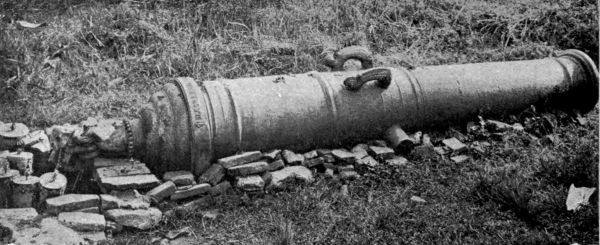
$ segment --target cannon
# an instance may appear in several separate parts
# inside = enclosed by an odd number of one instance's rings
[[[598,72],[595,64],[585,53],[575,50],[567,50],[554,57],[535,60],[418,67],[413,69],[397,67],[385,67],[356,71],[318,72],[197,82],[191,78],[177,78],[152,95],[149,103],[140,108],[140,118],[128,121],[113,134],[112,149],[116,151],[129,151],[155,171],[190,170],[197,175],[202,173],[218,158],[242,151],[282,148],[298,151],[381,138],[387,128],[396,124],[407,130],[446,126],[463,122],[479,115],[495,115],[519,112],[533,105],[554,107],[564,110],[585,113],[593,109],[598,99]]]

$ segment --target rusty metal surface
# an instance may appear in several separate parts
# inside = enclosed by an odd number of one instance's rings
[[[151,103],[142,109],[141,118],[134,126],[142,129],[134,129],[136,135],[136,153],[149,165],[162,170],[189,169],[198,174],[203,172],[214,159],[241,151],[283,148],[299,151],[345,143],[350,143],[383,137],[385,130],[396,123],[404,129],[410,130],[449,125],[470,119],[479,114],[500,114],[520,111],[532,105],[545,104],[578,111],[584,113],[592,109],[598,100],[598,73],[592,61],[585,54],[571,49],[558,57],[537,60],[420,67],[413,70],[388,67],[391,83],[386,88],[375,82],[368,82],[354,91],[347,89],[343,82],[348,78],[358,77],[366,71],[312,73],[201,82],[200,86],[190,78],[180,78],[152,96]]]

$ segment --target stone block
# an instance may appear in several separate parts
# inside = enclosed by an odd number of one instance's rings
[[[211,186],[210,193],[213,197],[214,196],[222,195],[226,193],[232,187],[230,182],[228,181],[224,181],[220,183],[212,187]]]
[[[269,163],[268,170],[269,171],[275,171],[281,169],[285,167],[284,161],[281,159],[279,159]]]
[[[287,165],[293,166],[298,165],[302,165],[304,161],[305,160],[303,155],[299,154],[297,154],[289,150],[283,150],[281,154]]]
[[[236,187],[241,190],[248,192],[255,192],[262,191],[264,187],[264,181],[260,176],[256,175],[250,175],[252,176],[239,177],[237,180]]]
[[[246,163],[253,162],[258,160],[262,157],[262,153],[259,151],[249,151],[251,152],[246,152],[239,154],[219,159],[218,160],[217,162],[223,166],[225,168],[229,168],[240,165]]]
[[[225,175],[225,168],[220,164],[212,164],[207,171],[204,172],[198,179],[198,183],[208,183],[214,186],[215,185],[221,181]]]
[[[276,150],[272,150],[263,154],[263,157],[270,161],[273,161],[281,159],[281,154],[280,156],[281,150],[279,149],[274,149]]]
[[[147,209],[138,209],[134,210],[124,209],[112,209],[105,212],[106,218],[115,222],[125,227],[131,227],[142,230],[146,230],[150,229],[154,227],[159,223],[162,218],[162,213],[159,209],[151,207]]]
[[[144,189],[152,189],[160,184],[159,180],[152,174],[145,164],[139,163],[134,164],[118,165],[117,166],[97,168],[94,172],[94,178],[99,184],[103,192],[107,193],[113,190]]]
[[[370,155],[377,159],[385,160],[393,158],[395,155],[395,153],[393,149],[388,147],[373,146],[369,146],[369,147],[368,151]]]
[[[163,180],[165,181],[169,181],[173,182],[176,186],[183,186],[192,185],[196,184],[195,178],[193,174],[189,171],[172,171],[168,172],[165,172],[163,176]]]
[[[58,215],[58,219],[61,224],[78,231],[104,231],[106,224],[105,217],[102,215],[93,213],[77,212],[63,212]]]
[[[265,161],[257,161],[259,162],[254,162],[236,166],[234,167],[228,168],[227,171],[228,175],[233,176],[244,176],[263,173],[264,172],[269,170],[269,164]]]
[[[356,158],[354,154],[344,149],[336,149],[331,151],[332,154],[336,160],[340,161],[345,163],[352,164],[356,161]]]
[[[185,189],[180,189],[176,190],[174,194],[171,195],[171,200],[178,200],[187,198],[201,195],[209,192],[211,188],[210,184],[206,183],[202,183],[204,184],[197,184]]]
[[[312,173],[309,169],[303,166],[289,166],[277,171],[271,172],[271,181],[268,187],[270,189],[281,189],[286,188],[289,183],[293,182],[312,183],[314,180]]]
[[[454,152],[460,153],[461,152],[465,151],[467,148],[467,146],[456,138],[450,138],[448,139],[444,139],[442,142],[444,145]]]
[[[64,195],[46,199],[46,206],[47,212],[55,215],[62,212],[66,212],[92,207],[98,207],[100,204],[100,199],[99,195],[85,194],[67,194]]]
[[[146,196],[148,196],[152,203],[158,203],[165,199],[166,198],[171,196],[176,190],[176,185],[171,181],[167,181],[146,193]]]

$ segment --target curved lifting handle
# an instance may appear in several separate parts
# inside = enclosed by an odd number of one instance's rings
[[[343,83],[346,89],[352,91],[358,91],[366,82],[374,80],[377,82],[377,86],[385,90],[390,85],[391,81],[391,71],[386,68],[378,68],[376,69],[372,69],[365,72],[354,77],[349,77],[345,79]]]
[[[323,63],[334,71],[343,71],[344,69],[343,65],[347,61],[351,59],[355,59],[361,62],[362,69],[369,69],[373,67],[373,56],[370,50],[364,47],[358,46],[350,46],[341,49],[335,52],[331,50],[327,51],[323,59]]]

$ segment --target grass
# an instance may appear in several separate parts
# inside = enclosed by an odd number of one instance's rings
[[[313,70],[326,71],[319,58],[323,50],[363,44],[376,54],[376,65],[429,65],[542,58],[562,49],[578,48],[598,60],[598,31],[597,2],[589,0],[538,0],[516,1],[471,0],[369,1],[362,0],[328,1],[301,0],[239,1],[122,1],[118,0],[20,1],[7,0],[0,4],[0,121],[22,121],[35,127],[81,121],[90,116],[135,117],[139,106],[147,101],[151,93],[175,76],[190,76],[199,80],[307,72]],[[335,244],[415,244],[432,243],[539,244],[598,243],[597,193],[591,205],[576,213],[567,212],[564,203],[569,185],[598,186],[598,109],[587,115],[591,124],[585,127],[563,125],[556,130],[558,143],[552,146],[525,143],[524,135],[514,135],[503,142],[495,142],[484,156],[460,165],[441,159],[433,161],[414,161],[405,167],[379,169],[350,184],[348,198],[339,194],[340,183],[321,179],[315,184],[261,197],[241,198],[238,194],[217,198],[215,206],[224,216],[214,221],[193,217],[167,219],[158,229],[147,232],[126,232],[116,237],[116,244],[146,244],[150,238],[170,229],[192,226],[197,241],[220,243]],[[25,20],[48,25],[37,29],[16,28],[13,20]],[[413,194],[423,197],[428,203],[416,204],[408,201]]]

